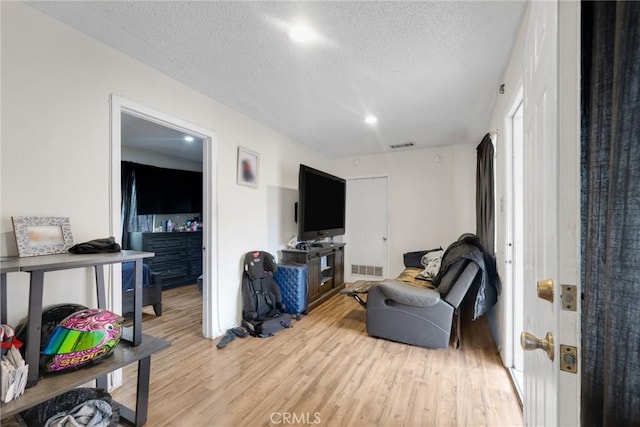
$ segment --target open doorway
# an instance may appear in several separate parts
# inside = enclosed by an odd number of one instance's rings
[[[217,207],[215,143],[217,138],[214,132],[116,96],[111,96],[111,105],[111,233],[115,236],[122,236],[121,187],[122,134],[123,116],[126,121],[129,116],[164,127],[201,140],[202,176],[202,239],[201,244],[202,260],[202,333],[205,338],[212,338],[221,335],[219,324],[218,289],[217,282],[217,225],[215,214]],[[121,287],[122,283],[121,272],[114,269],[112,276],[112,303],[114,307],[120,306],[122,299]]]
[[[523,351],[520,345],[519,331],[524,330],[523,309],[524,300],[523,293],[523,270],[524,266],[523,251],[523,142],[524,138],[523,121],[523,93],[520,89],[506,117],[505,161],[505,213],[506,241],[505,256],[506,288],[511,291],[508,303],[507,317],[510,333],[509,345],[510,349],[509,368],[521,402],[524,384],[523,371]]]
[[[202,273],[203,258],[202,243],[202,185],[203,181],[202,138],[123,112],[121,116],[121,176],[122,224],[121,245],[124,250],[154,252],[156,256],[143,260],[143,306],[153,305],[155,315],[159,317],[168,306],[168,300],[162,296],[167,289],[189,285],[196,286]],[[124,263],[123,267],[123,315],[132,310],[133,263]],[[199,300],[193,304],[202,305]]]

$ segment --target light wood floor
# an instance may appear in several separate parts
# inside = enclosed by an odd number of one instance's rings
[[[143,332],[173,341],[170,348],[152,357],[148,426],[256,426],[279,425],[357,426],[523,426],[521,409],[484,319],[463,324],[461,349],[431,350],[368,337],[365,330],[364,311],[353,299],[343,295],[337,295],[285,330],[270,338],[237,338],[224,349],[216,349],[217,340],[201,339],[201,296],[194,285],[163,292],[164,313],[157,318],[146,307],[143,322]],[[118,400],[134,408],[136,368],[128,367],[124,371],[125,385],[111,394]]]

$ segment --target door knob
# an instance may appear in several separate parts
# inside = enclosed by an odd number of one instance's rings
[[[551,361],[555,360],[554,359],[554,338],[552,333],[548,332],[544,338],[540,339],[534,335],[528,332],[523,331],[520,336],[521,348],[525,351],[530,351],[538,349],[544,350]]]
[[[387,236],[384,236],[382,237],[383,241],[387,241],[388,237],[387,239]]]

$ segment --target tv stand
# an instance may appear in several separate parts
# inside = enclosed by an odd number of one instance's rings
[[[282,262],[304,264],[308,265],[308,310],[310,311],[321,304],[344,288],[344,249],[345,243],[311,243],[308,249],[282,249]]]

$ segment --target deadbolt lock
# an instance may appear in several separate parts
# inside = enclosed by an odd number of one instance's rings
[[[552,279],[545,280],[541,280],[537,282],[537,295],[539,298],[547,301],[553,303],[554,297],[554,284]]]

